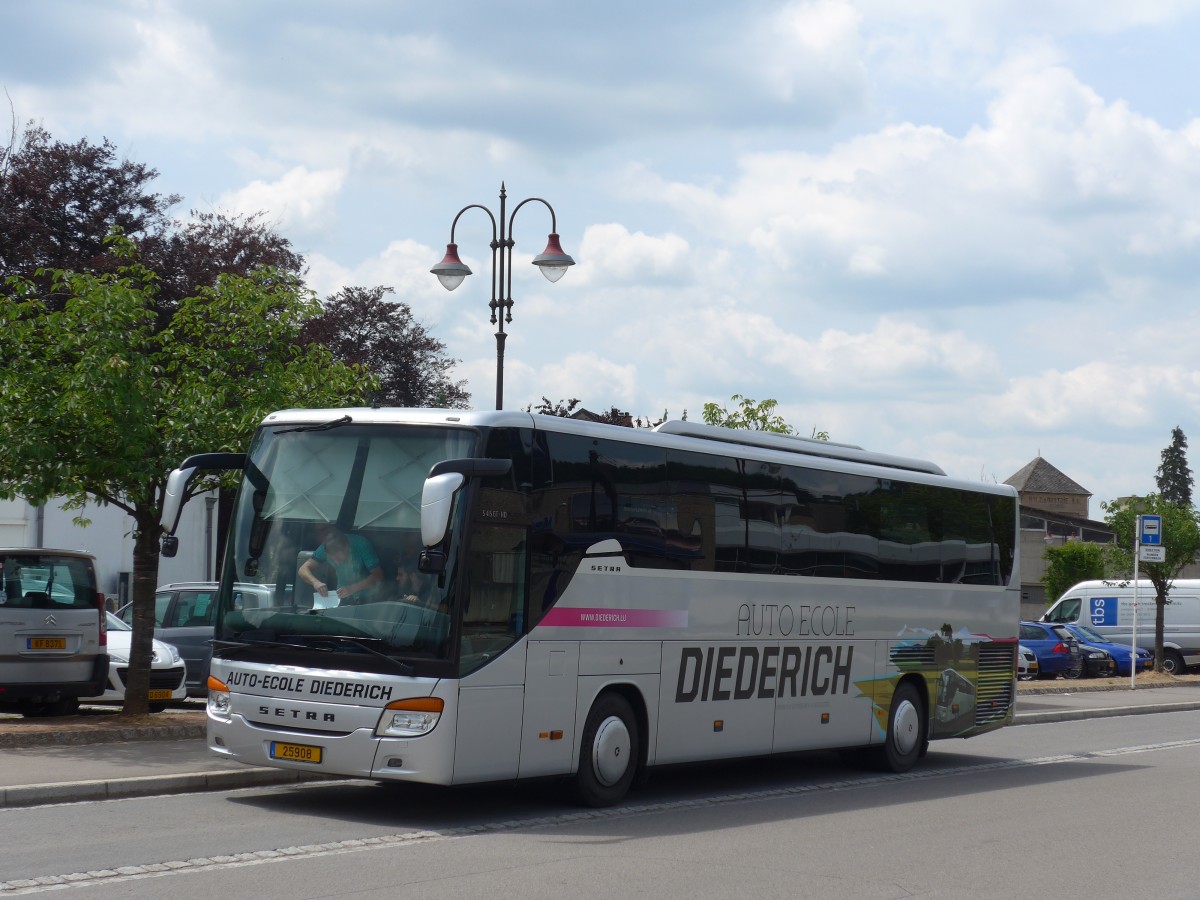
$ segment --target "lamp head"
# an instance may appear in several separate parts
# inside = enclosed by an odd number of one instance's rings
[[[467,275],[473,274],[470,268],[459,259],[456,243],[449,243],[444,258],[429,271],[437,276],[439,281],[448,291],[452,291],[460,285]]]
[[[532,260],[532,264],[538,267],[549,282],[557,282],[565,274],[567,267],[574,265],[574,260],[561,249],[559,234],[550,232],[546,249]]]

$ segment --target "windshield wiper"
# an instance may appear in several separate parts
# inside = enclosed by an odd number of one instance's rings
[[[344,416],[326,423],[313,425],[303,425],[279,430],[273,433],[276,435],[299,432],[321,431],[336,428],[353,422],[352,417],[348,415]]]
[[[310,645],[276,640],[262,640],[232,641],[212,640],[213,649],[228,650],[237,650],[251,648],[266,647],[296,649],[301,650],[320,649],[324,650],[328,648],[315,648]]]
[[[321,652],[332,652],[350,647],[385,660],[401,674],[410,675],[416,671],[414,667],[368,645],[365,640],[339,635],[305,634],[297,634],[292,636],[296,641],[265,640],[231,641],[213,640],[212,644],[215,651],[234,651],[266,647],[299,650],[315,650]],[[370,639],[384,644],[382,639]]]
[[[338,635],[294,635],[298,639],[305,640],[322,641],[354,647],[362,651],[386,660],[393,665],[403,674],[411,674],[416,670],[410,664],[402,662],[389,655],[369,646],[366,640],[373,640],[379,643],[385,643],[381,638],[361,639]],[[315,646],[311,648],[331,651],[333,647],[324,647]]]

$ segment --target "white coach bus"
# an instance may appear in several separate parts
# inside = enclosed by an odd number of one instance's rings
[[[615,804],[647,767],[835,747],[891,771],[907,771],[935,739],[972,736],[1012,722],[1019,609],[1017,496],[1007,485],[952,480],[933,464],[826,442],[672,421],[649,431],[514,412],[347,409],[281,411],[266,417],[246,454],[200,454],[172,473],[163,523],[171,531],[192,476],[218,468],[244,469],[223,565],[207,710],[210,750],[240,762],[371,779],[453,784],[550,776],[569,776],[582,803]],[[261,608],[238,608],[231,586],[250,582],[268,586],[274,601]]]

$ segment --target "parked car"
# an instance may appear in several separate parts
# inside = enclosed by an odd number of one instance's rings
[[[39,548],[0,548],[0,710],[18,712],[29,717],[70,715],[77,710],[80,698],[102,690],[108,668],[103,595],[98,592],[95,570],[96,560],[92,555],[76,551]]]
[[[1021,621],[1019,625],[1019,643],[1031,650],[1037,658],[1039,665],[1039,678],[1055,678],[1068,672],[1074,672],[1076,678],[1083,665],[1078,642],[1063,626],[1056,626],[1048,623]]]
[[[1063,678],[1073,679],[1097,677],[1110,677],[1115,676],[1117,672],[1116,665],[1111,655],[1103,648],[1081,639],[1075,634],[1068,632],[1079,644],[1081,663],[1079,667],[1063,672]]]
[[[217,582],[181,582],[161,585],[155,593],[155,638],[174,645],[179,651],[187,668],[187,695],[193,697],[207,696],[207,682],[211,659],[211,644],[215,628],[215,602],[218,586]],[[254,608],[271,604],[271,588],[263,585],[238,583],[233,590],[235,607]],[[127,603],[116,613],[126,624],[132,624],[132,603]]]
[[[1017,659],[1017,676],[1019,680],[1033,680],[1037,679],[1040,671],[1038,661],[1036,655],[1028,648],[1023,645],[1019,645]]]
[[[1067,624],[1062,626],[1086,644],[1103,649],[1113,659],[1115,674],[1127,676],[1131,675],[1131,653],[1129,645],[1124,645],[1107,640],[1104,635],[1087,625]],[[1153,668],[1153,654],[1148,650],[1138,646],[1137,651],[1137,672],[1147,671]]]
[[[176,648],[157,639],[152,642],[152,658],[150,676],[149,698],[151,710],[162,710],[169,701],[186,699],[187,693],[185,683],[185,666]],[[132,628],[112,613],[106,613],[108,633],[108,679],[104,693],[95,697],[83,698],[84,702],[124,702],[132,635]]]

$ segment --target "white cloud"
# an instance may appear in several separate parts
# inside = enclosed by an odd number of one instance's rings
[[[678,235],[669,233],[661,236],[651,236],[639,231],[631,234],[623,225],[614,223],[587,226],[579,249],[578,272],[570,273],[578,276],[581,284],[590,284],[601,278],[605,283],[620,282],[642,283],[674,279],[682,276],[688,269],[689,247],[687,241]]]
[[[345,173],[337,170],[311,171],[301,165],[291,169],[273,182],[256,180],[235,191],[222,195],[216,204],[221,208],[240,215],[252,215],[259,212],[265,212],[269,220],[277,223],[278,230],[285,233],[308,233],[328,230],[335,224],[337,200],[345,179]]]

